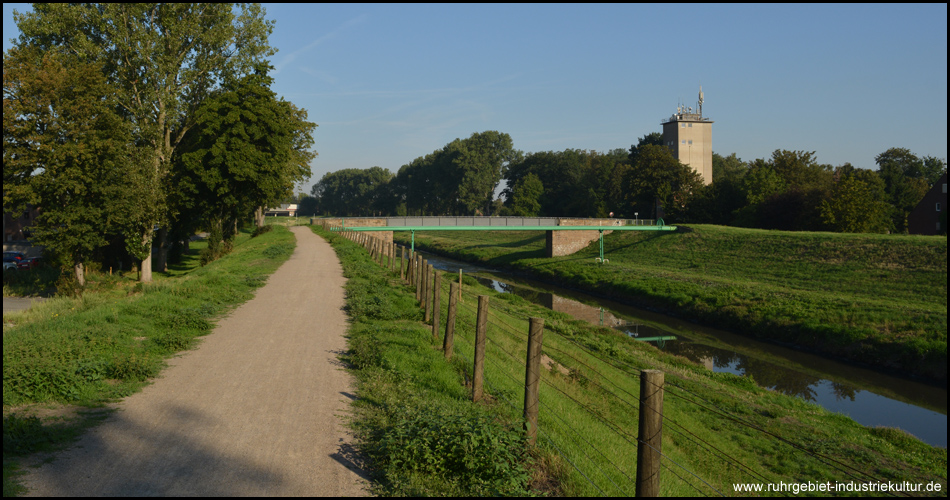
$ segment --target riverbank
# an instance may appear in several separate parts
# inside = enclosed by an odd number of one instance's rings
[[[458,301],[453,357],[445,359],[442,340],[447,318],[448,284],[454,273],[441,276],[439,334],[434,336],[414,299],[415,287],[406,285],[384,260],[378,267],[365,250],[340,235],[313,228],[335,246],[347,277],[347,311],[352,318],[347,360],[358,381],[353,424],[360,438],[359,448],[374,463],[374,494],[422,496],[543,493],[566,496],[633,495],[636,473],[639,370],[656,369],[666,374],[660,496],[735,495],[737,484],[824,482],[860,485],[898,483],[940,485],[939,495],[945,491],[946,449],[929,446],[894,428],[869,428],[797,398],[757,387],[749,378],[713,372],[613,330],[593,325],[483,286],[470,276],[464,276],[463,298]],[[528,317],[544,318],[543,354],[551,360],[540,373],[542,382],[537,447],[524,448],[521,427]],[[484,378],[485,396],[479,403],[470,403],[477,296],[487,295],[489,306]]]
[[[416,247],[462,260],[510,269],[534,278],[756,338],[782,343],[829,356],[947,385],[947,239],[942,237],[783,232],[701,225],[677,233],[655,234],[628,232],[609,234],[604,237],[606,265],[594,262],[599,253],[596,242],[574,255],[549,259],[543,257],[544,235],[536,232],[418,232],[415,236]],[[402,234],[396,233],[397,242],[409,243]]]

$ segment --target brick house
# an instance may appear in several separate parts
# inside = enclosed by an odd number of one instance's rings
[[[22,243],[30,238],[29,228],[32,224],[33,220],[39,215],[39,210],[31,206],[29,209],[21,213],[15,214],[4,211],[3,218],[3,243]]]
[[[933,235],[947,233],[947,173],[944,173],[913,210],[908,217],[908,232],[912,234]]]

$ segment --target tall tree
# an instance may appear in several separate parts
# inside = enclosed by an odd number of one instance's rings
[[[629,150],[629,161],[631,165],[635,165],[639,160],[639,155],[642,147],[646,145],[660,146],[664,146],[662,133],[658,132],[654,132],[642,137],[641,137],[636,145],[632,145]]]
[[[518,161],[523,154],[514,148],[510,135],[494,131],[487,131],[479,133],[473,133],[469,138],[459,142],[458,153],[453,160],[456,169],[455,180],[459,212],[470,214],[480,212],[487,216],[490,212],[495,190],[502,177],[504,170],[510,163]]]
[[[888,215],[888,206],[885,200],[884,183],[875,171],[856,169],[847,164],[837,171],[837,179],[830,197],[822,202],[821,213],[823,221],[834,231],[854,233],[885,232],[889,226]]]
[[[923,197],[939,175],[939,163],[931,160],[929,165],[906,148],[891,148],[877,156],[875,160],[878,166],[878,173],[885,183],[885,189],[888,200],[891,206],[890,213],[892,230],[899,232],[906,232],[908,227],[907,217],[916,205]]]
[[[152,280],[151,251],[153,224],[165,225],[166,220],[157,214],[163,212],[166,195],[161,189],[170,170],[172,155],[185,134],[194,124],[194,113],[198,106],[218,84],[235,76],[249,73],[255,64],[276,52],[266,43],[274,22],[264,20],[264,9],[256,4],[235,6],[231,4],[116,4],[35,4],[33,12],[13,15],[21,32],[17,47],[33,46],[46,50],[58,47],[85,60],[98,62],[115,88],[117,101],[130,123],[137,142],[149,146],[152,171],[145,184],[156,191],[149,198],[151,206],[143,216],[143,223],[142,246],[146,248],[143,258],[141,280],[147,282]]]
[[[262,64],[254,73],[226,83],[224,87],[202,102],[195,114],[195,125],[186,133],[175,157],[174,179],[179,191],[191,191],[180,198],[183,210],[198,210],[210,224],[221,225],[223,238],[228,241],[233,238],[238,221],[248,216],[253,210],[262,215],[264,206],[273,205],[292,195],[293,184],[310,176],[309,162],[313,155],[309,150],[315,125],[307,121],[292,104],[278,99],[270,87],[272,80],[267,74],[269,68]]]
[[[28,203],[40,208],[40,215],[33,223],[34,242],[47,248],[71,267],[80,286],[85,285],[85,268],[93,252],[107,243],[107,235],[129,230],[128,210],[134,208],[141,195],[130,188],[128,179],[136,179],[143,165],[135,151],[127,124],[118,113],[113,90],[97,64],[80,62],[76,57],[56,51],[44,51],[28,48],[14,48],[4,55],[4,151],[4,209],[20,211]]]
[[[514,216],[537,216],[540,210],[541,206],[539,199],[543,193],[544,189],[543,185],[540,180],[536,175],[530,173],[521,179],[511,189],[508,209],[510,214]]]
[[[646,144],[639,148],[637,163],[632,165],[624,183],[632,207],[641,214],[651,214],[654,219],[658,217],[658,208],[662,206],[664,217],[672,219],[685,216],[690,201],[701,192],[703,184],[701,176],[691,168],[679,162],[665,146]]]
[[[392,207],[391,192],[388,185],[394,177],[389,170],[377,166],[369,169],[345,169],[325,174],[317,184],[313,186],[311,194],[319,200],[319,204],[323,213],[341,216],[363,216],[383,213],[388,207]]]

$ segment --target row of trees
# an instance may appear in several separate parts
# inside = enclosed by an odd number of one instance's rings
[[[367,169],[346,169],[327,174],[311,189],[312,200],[301,200],[305,207],[315,206],[317,211],[344,215],[401,214],[490,214],[494,198],[494,192],[509,164],[521,160],[521,152],[514,149],[511,136],[493,130],[474,134],[466,139],[456,139],[444,147],[401,167],[396,175],[377,166]]]
[[[3,56],[4,211],[20,212],[28,205],[39,207],[41,215],[33,224],[33,239],[71,265],[82,284],[85,265],[109,246],[117,246],[141,262],[141,281],[151,281],[153,240],[156,247],[154,269],[165,269],[167,252],[200,228],[211,230],[218,246],[233,237],[238,221],[290,194],[294,184],[309,176],[313,127],[304,111],[277,97],[270,87],[268,58],[275,52],[266,42],[273,28],[259,5],[207,4],[36,4],[32,13],[14,15],[22,35]]]
[[[705,187],[697,173],[674,158],[658,133],[648,134],[627,150],[617,149],[604,153],[572,149],[525,154],[512,148],[509,135],[490,131],[452,142],[443,148],[401,167],[396,175],[382,168],[340,170],[326,174],[302,202],[304,212],[355,216],[368,215],[458,215],[487,214],[531,216],[606,217],[612,212],[617,217],[663,218],[676,222],[692,222],[791,230],[825,230],[845,232],[906,232],[908,214],[946,169],[946,161],[931,157],[919,158],[907,149],[892,148],[877,156],[878,170],[859,169],[847,164],[835,167],[817,162],[814,152],[777,150],[769,158],[745,162],[734,155],[713,155],[713,183]],[[500,200],[489,200],[501,180],[507,183]],[[468,153],[473,151],[491,151],[483,156]]]
[[[703,190],[688,211],[691,221],[771,229],[852,232],[907,232],[909,213],[946,170],[946,160],[930,157],[918,157],[905,148],[892,148],[876,156],[877,170],[859,169],[848,163],[837,167],[817,163],[814,152],[776,150],[770,159],[759,159],[745,163],[733,155],[728,157],[714,156],[714,182]]]

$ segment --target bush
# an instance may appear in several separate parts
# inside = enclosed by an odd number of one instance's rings
[[[280,258],[292,254],[295,245],[288,243],[276,243],[265,248],[262,253],[265,257],[273,259]]]
[[[48,441],[46,434],[40,419],[34,416],[25,417],[21,417],[14,413],[4,417],[3,422],[3,451],[4,455],[11,454],[24,454],[33,451],[39,443]]]
[[[159,372],[159,367],[157,362],[151,359],[146,355],[132,353],[130,354],[122,354],[114,357],[113,361],[108,370],[108,377],[126,381],[143,381],[155,376]]]
[[[523,433],[500,423],[479,409],[459,403],[422,403],[397,407],[389,425],[382,430],[376,455],[394,489],[400,491],[411,483],[414,474],[419,473],[445,478],[453,496],[514,495],[526,495],[530,475],[526,467],[525,437]]]
[[[82,294],[83,288],[79,283],[72,268],[64,266],[60,271],[59,276],[55,283],[56,293],[61,296],[72,297],[80,296]]]
[[[251,235],[252,238],[259,236],[262,234],[269,232],[273,229],[271,225],[265,225],[263,226],[256,227]]]

